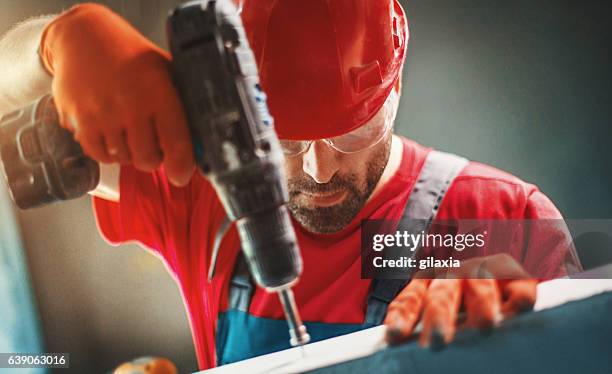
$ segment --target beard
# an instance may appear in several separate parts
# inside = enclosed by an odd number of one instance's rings
[[[336,173],[329,182],[322,184],[316,182],[310,177],[304,174],[298,177],[288,179],[289,199],[288,207],[295,219],[309,231],[316,233],[329,234],[337,232],[348,226],[361,210],[371,195],[382,175],[389,158],[391,143],[391,135],[378,148],[366,162],[366,171],[365,176],[354,173],[343,175]],[[298,196],[303,192],[314,194],[327,194],[340,191],[348,191],[342,202],[332,206],[323,207],[298,204]]]

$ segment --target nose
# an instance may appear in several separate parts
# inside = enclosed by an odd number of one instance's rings
[[[307,151],[303,155],[303,171],[314,179],[317,183],[321,184],[329,182],[339,169],[339,165],[338,152],[334,150],[321,140],[317,140],[312,143]]]

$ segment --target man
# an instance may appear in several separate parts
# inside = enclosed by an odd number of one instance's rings
[[[5,36],[6,51],[0,61],[24,61],[13,68],[10,83],[4,85],[0,111],[5,112],[51,90],[55,97],[62,125],[74,132],[87,154],[101,162],[101,185],[94,191],[96,216],[103,235],[113,244],[137,240],[161,257],[179,284],[187,308],[200,368],[207,368],[288,347],[286,326],[277,296],[256,288],[245,308],[238,308],[230,299],[240,243],[234,227],[222,236],[214,280],[207,282],[212,246],[226,214],[209,182],[196,172],[185,117],[168,72],[169,55],[139,34],[125,20],[100,5],[84,4],[55,17],[29,21]],[[251,46],[257,57],[262,86],[268,95],[275,126],[286,155],[285,165],[290,193],[290,208],[304,263],[304,273],[294,289],[298,307],[314,341],[361,329],[383,321],[370,323],[368,305],[375,288],[371,280],[361,279],[360,224],[363,219],[401,219],[433,151],[391,133],[399,101],[401,72],[407,54],[408,30],[404,11],[396,0],[360,2],[350,0],[274,1],[244,1],[241,14]],[[426,347],[436,335],[447,344],[453,337],[460,305],[465,306],[470,326],[492,327],[499,314],[511,315],[534,304],[535,280],[498,282],[493,279],[414,280],[410,281],[389,307],[386,322],[391,328],[389,338],[402,340],[410,334],[419,318],[425,322],[420,342]],[[495,168],[472,162],[459,167],[435,212],[438,219],[561,219],[559,211],[537,188]],[[562,256],[554,252],[543,256],[548,276],[559,276]],[[521,247],[517,252],[507,251],[528,261],[538,255]],[[33,52],[39,47],[40,58]]]

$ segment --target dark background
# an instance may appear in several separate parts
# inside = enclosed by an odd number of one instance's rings
[[[533,1],[525,0],[503,1],[467,0],[424,1],[403,1],[410,23],[411,37],[405,73],[402,103],[397,125],[398,132],[427,145],[461,154],[471,159],[495,165],[539,186],[557,205],[567,218],[612,218],[612,158],[610,154],[612,143],[611,57],[612,37],[610,1]]]
[[[516,0],[512,1],[458,0],[402,0],[409,18],[411,34],[408,58],[404,72],[401,107],[396,126],[397,132],[423,144],[497,166],[539,186],[569,218],[612,218],[611,137],[612,103],[610,99],[611,75],[612,17],[608,1]],[[175,361],[182,372],[197,369],[190,334],[177,288],[159,261],[131,244],[111,249],[97,234],[89,200],[82,199],[18,214],[47,344],[47,352],[71,352],[72,373],[100,373],[139,355],[164,355]],[[147,35],[163,44],[163,24],[166,13],[178,0],[109,0],[103,2],[124,15]],[[0,33],[29,16],[58,12],[75,2],[58,0],[0,0]]]

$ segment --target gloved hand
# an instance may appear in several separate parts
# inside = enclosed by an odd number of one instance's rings
[[[496,255],[463,262],[461,270],[464,274],[456,273],[452,275],[456,279],[425,279],[417,277],[410,281],[389,306],[384,323],[388,326],[386,338],[390,344],[397,344],[409,338],[420,319],[423,322],[419,340],[420,346],[426,347],[432,344],[449,344],[453,339],[457,328],[458,314],[462,307],[466,314],[465,327],[490,328],[500,321],[503,317],[508,317],[523,311],[532,309],[535,303],[538,280],[526,278],[526,274],[518,263],[508,256]],[[481,279],[465,279],[467,275],[484,269],[489,273]]]
[[[169,72],[170,55],[143,36],[122,18],[104,6],[93,4],[80,4],[61,14],[45,28],[41,40],[39,52],[46,69],[53,77],[52,89],[62,126],[74,132],[75,138],[82,146],[86,154],[100,162],[132,163],[142,171],[150,171],[159,166],[162,161],[169,180],[179,186],[188,182],[194,169],[194,162],[190,137],[184,113]]]

